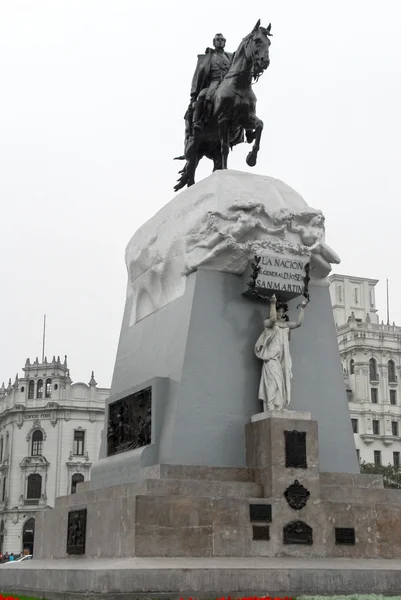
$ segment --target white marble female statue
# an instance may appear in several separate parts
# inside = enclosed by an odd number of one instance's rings
[[[289,322],[288,317],[285,313],[289,310],[287,304],[278,303],[275,294],[270,299],[270,311],[269,318],[264,321],[264,331],[258,339],[255,346],[255,355],[262,360],[263,364],[259,390],[259,399],[263,401],[264,410],[286,410],[290,404],[292,369],[292,363],[289,348],[289,342],[290,330],[301,326],[304,318],[304,309],[307,304],[307,299],[302,302],[297,322]]]

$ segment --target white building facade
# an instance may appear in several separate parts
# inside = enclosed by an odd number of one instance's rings
[[[337,330],[339,349],[342,361],[356,448],[360,462],[366,462],[384,466],[388,465],[401,466],[401,416],[400,393],[401,353],[401,327],[380,322],[375,303],[375,287],[379,280],[333,274],[329,277],[331,298]]]
[[[38,511],[51,509],[57,496],[75,493],[77,484],[89,479],[91,466],[98,456],[104,422],[105,402],[109,394],[109,389],[98,387],[93,375],[88,383],[72,383],[66,359],[62,362],[54,357],[51,362],[26,361],[23,377],[16,377],[14,382],[0,388],[0,552],[18,553],[24,550],[32,552],[34,544],[35,515]]]

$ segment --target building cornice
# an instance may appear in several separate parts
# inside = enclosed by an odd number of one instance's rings
[[[328,278],[330,282],[337,281],[341,281],[341,282],[345,279],[350,281],[351,282],[356,282],[358,283],[363,282],[367,282],[376,285],[379,281],[378,279],[366,278],[356,276],[342,275],[344,274],[333,273],[328,276]]]
[[[33,415],[40,419],[42,414],[49,413],[57,418],[64,418],[63,412],[71,412],[104,414],[105,410],[104,402],[99,402],[100,406],[93,406],[91,402],[86,405],[62,404],[62,405],[55,402],[50,402],[45,405],[46,406],[28,407],[22,404],[16,404],[0,413],[0,422],[7,417],[17,415],[18,418],[21,425],[27,419],[27,415]],[[49,420],[53,421],[52,416]]]

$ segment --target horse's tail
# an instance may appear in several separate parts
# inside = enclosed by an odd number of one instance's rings
[[[187,161],[184,167],[179,173],[181,175],[177,181],[176,185],[174,187],[174,191],[176,192],[178,191],[187,185],[188,185],[188,169],[187,167],[188,163]],[[177,157],[177,160],[181,160],[185,159],[185,156],[181,157]]]

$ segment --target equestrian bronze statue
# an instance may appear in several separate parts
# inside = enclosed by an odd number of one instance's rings
[[[256,164],[263,127],[263,123],[256,115],[256,97],[252,88],[252,81],[257,81],[270,64],[269,53],[271,30],[271,23],[267,28],[261,27],[259,20],[250,34],[245,37],[234,54],[225,51],[226,40],[221,33],[217,33],[213,41],[214,48],[207,48],[205,54],[199,56],[191,88],[190,103],[185,116],[185,154],[177,158],[186,160],[184,168],[180,172],[180,177],[174,189],[178,191],[186,185],[191,186],[195,181],[195,172],[201,158],[205,156],[213,161],[214,166],[213,170],[227,169],[228,150],[245,139],[249,143],[255,142],[246,159],[247,164],[252,167]]]

